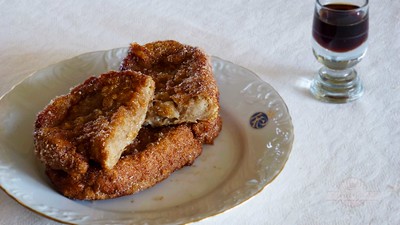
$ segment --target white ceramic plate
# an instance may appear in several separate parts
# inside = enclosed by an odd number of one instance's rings
[[[15,87],[0,100],[0,187],[9,195],[24,206],[44,216],[64,223],[117,224],[178,224],[196,221],[225,211],[243,202],[258,193],[279,174],[288,158],[293,142],[293,128],[287,108],[283,100],[271,86],[260,79],[253,73],[246,69],[216,57],[211,58],[216,79],[219,87],[223,121],[223,130],[213,146],[204,146],[204,152],[191,167],[185,167],[154,187],[134,195],[104,201],[74,201],[64,197],[53,190],[43,171],[42,167],[34,157],[32,133],[36,114],[56,96],[67,93],[70,88],[87,79],[90,74],[98,75],[112,69],[117,70],[121,61],[127,53],[127,47],[112,50],[87,53],[58,63],[36,72]]]

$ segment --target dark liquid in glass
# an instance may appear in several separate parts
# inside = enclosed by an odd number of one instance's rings
[[[321,9],[319,12],[315,11],[313,25],[313,36],[316,42],[320,44],[323,47],[336,52],[346,52],[354,49],[358,47],[366,41],[368,37],[368,14],[364,14],[360,11],[351,11],[359,8],[358,6],[346,4],[328,4],[328,5],[323,6],[334,10]]]

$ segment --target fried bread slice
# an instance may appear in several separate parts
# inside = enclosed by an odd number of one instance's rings
[[[128,146],[124,154],[112,170],[105,170],[95,165],[91,165],[85,174],[80,174],[76,176],[66,173],[61,170],[56,170],[46,167],[46,173],[56,190],[68,198],[84,200],[94,200],[114,198],[135,193],[148,188],[167,178],[173,172],[187,165],[191,165],[197,157],[201,154],[202,148],[200,141],[195,138],[189,126],[182,124],[182,125],[153,128],[150,127],[142,128],[139,134],[133,143]]]
[[[85,174],[69,174],[61,170],[56,170],[46,166],[46,173],[56,190],[68,198],[84,200],[94,200],[114,198],[135,193],[151,187],[165,179],[173,172],[187,165],[191,165],[194,161],[202,152],[202,143],[212,143],[221,130],[221,119],[219,116],[212,121],[203,121],[196,124],[186,124],[158,127],[147,126],[142,128],[137,136],[131,144],[127,146],[122,156],[116,165],[110,170],[105,170],[95,164],[91,164]]]
[[[89,160],[93,160],[105,169],[111,169],[118,161],[124,149],[137,135],[144,121],[148,106],[154,95],[155,84],[151,77],[144,75],[139,72],[127,71],[118,72],[111,71],[96,77],[91,77],[81,84],[72,89],[69,94],[54,99],[43,111],[38,114],[35,125],[34,136],[35,152],[38,158],[49,168],[60,170],[73,174],[85,173],[89,166]]]
[[[210,120],[217,118],[219,110],[219,92],[213,74],[209,58],[203,51],[196,47],[181,44],[175,41],[170,40],[168,41],[159,41],[146,44],[142,46],[136,43],[131,44],[127,55],[122,62],[120,70],[128,70],[139,71],[149,75],[153,78],[156,84],[155,96],[149,108],[145,123],[154,126],[158,126]]]

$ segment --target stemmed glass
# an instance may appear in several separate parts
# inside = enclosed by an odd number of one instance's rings
[[[316,58],[323,66],[320,70],[312,82],[310,89],[313,95],[318,99],[326,102],[341,103],[352,101],[357,99],[362,96],[364,90],[357,71],[353,67],[362,59],[365,54],[367,49],[368,27],[368,0],[316,0],[312,33],[312,46],[313,52]]]

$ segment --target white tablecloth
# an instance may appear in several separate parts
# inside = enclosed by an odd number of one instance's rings
[[[1,0],[0,5],[0,95],[5,94],[9,89],[35,70],[82,53],[125,46],[134,41],[142,44],[157,40],[174,39],[187,44],[201,47],[209,53],[243,66],[255,72],[278,91],[286,102],[292,117],[295,130],[295,139],[291,155],[282,173],[266,188],[254,198],[227,212],[201,221],[196,224],[353,224],[400,224],[400,13],[400,0],[370,1],[370,26],[369,49],[365,58],[357,67],[365,86],[365,94],[360,100],[346,104],[328,104],[317,101],[310,94],[308,88],[310,81],[320,66],[313,57],[310,45],[314,1],[262,0],[249,1],[241,0],[219,1],[212,0],[196,1],[49,1],[11,1]],[[17,203],[0,190],[0,224],[57,224],[52,221],[35,214]]]

